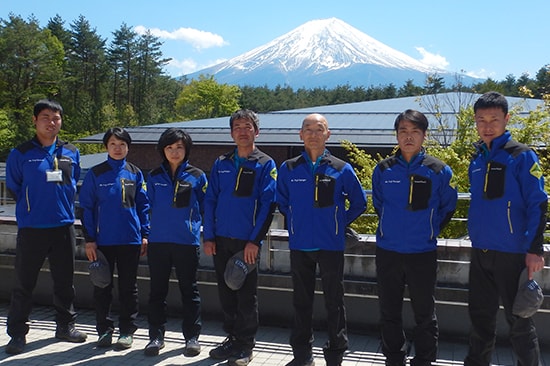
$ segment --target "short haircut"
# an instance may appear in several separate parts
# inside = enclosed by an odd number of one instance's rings
[[[474,104],[474,114],[479,109],[483,109],[498,108],[502,110],[506,116],[508,113],[508,103],[506,97],[500,93],[493,91],[485,93],[481,96],[478,99]]]
[[[398,115],[395,121],[394,126],[395,131],[397,132],[399,127],[400,122],[405,120],[409,121],[424,132],[426,132],[428,128],[429,124],[427,117],[422,113],[416,110],[408,109]]]
[[[63,109],[61,105],[57,102],[53,100],[49,99],[42,99],[35,103],[33,113],[34,117],[38,117],[38,116],[42,110],[47,109],[60,113],[61,117],[63,117]]]
[[[253,123],[256,133],[259,129],[259,118],[255,112],[251,110],[247,109],[240,109],[232,114],[229,121],[231,130],[233,130],[233,124],[235,120],[241,119],[245,119]]]
[[[185,147],[185,154],[184,161],[188,161],[190,153],[192,146],[192,140],[190,135],[181,129],[171,127],[165,130],[161,135],[159,139],[156,147],[162,159],[166,160],[164,149],[166,146],[171,145],[181,140]]]
[[[118,139],[124,141],[128,146],[128,148],[131,144],[131,138],[129,133],[124,129],[120,127],[115,127],[108,130],[107,130],[103,137],[103,143],[106,148],[108,143],[108,142],[111,137],[114,136]]]

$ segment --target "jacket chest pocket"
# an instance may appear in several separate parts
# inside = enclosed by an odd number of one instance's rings
[[[492,161],[487,164],[487,169],[485,177],[483,191],[483,195],[485,199],[494,199],[503,197],[504,193],[505,179],[506,165],[496,162]]]
[[[256,172],[255,170],[245,167],[241,167],[239,170],[233,194],[238,197],[249,197],[252,195],[253,191]]]
[[[188,207],[190,203],[192,190],[192,183],[185,181],[177,181],[174,191],[173,203],[173,207],[177,208],[181,208]]]
[[[121,178],[121,194],[122,206],[125,208],[131,208],[135,206],[135,198],[137,190],[136,181],[124,178]]]
[[[319,174],[315,175],[314,205],[314,207],[320,208],[334,206],[334,196],[336,184],[336,179],[330,176]]]
[[[414,211],[427,209],[429,207],[429,203],[431,196],[432,186],[432,182],[429,178],[414,174],[409,177],[410,183],[409,187],[408,208],[409,210]]]

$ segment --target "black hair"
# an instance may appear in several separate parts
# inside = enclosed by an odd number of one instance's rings
[[[255,112],[251,110],[247,109],[240,109],[232,114],[229,121],[230,127],[232,131],[233,127],[233,122],[236,120],[240,119],[244,119],[248,120],[253,123],[255,131],[258,132],[259,128],[259,118]]]
[[[395,121],[394,126],[395,131],[397,132],[401,121],[405,120],[409,121],[424,132],[428,131],[427,130],[429,125],[427,117],[422,113],[416,110],[408,109],[398,115]]]
[[[128,148],[131,144],[131,138],[129,133],[124,129],[120,127],[115,127],[108,130],[107,130],[103,137],[103,143],[106,148],[108,143],[108,142],[111,137],[114,136],[118,139],[124,141],[128,146]]]
[[[171,145],[181,140],[185,147],[185,154],[184,161],[188,161],[191,149],[193,144],[191,136],[187,133],[181,129],[175,128],[167,128],[161,135],[158,141],[156,148],[160,155],[163,160],[166,160],[164,149],[166,146]]]
[[[35,103],[33,113],[34,117],[38,117],[38,116],[42,110],[47,109],[60,113],[61,117],[63,117],[63,109],[61,105],[57,102],[53,100],[49,99],[41,99]]]
[[[508,113],[508,103],[506,97],[500,93],[493,91],[485,93],[481,96],[479,98],[474,104],[473,109],[474,107],[474,114],[479,109],[483,109],[498,108],[502,110],[506,116]]]

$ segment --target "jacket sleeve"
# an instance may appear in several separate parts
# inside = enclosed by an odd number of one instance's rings
[[[544,180],[537,156],[532,150],[528,150],[517,158],[523,158],[518,165],[518,180],[520,184],[521,193],[525,200],[526,207],[527,223],[526,239],[529,244],[528,252],[535,254],[543,254],[543,236],[546,224],[546,219],[548,200],[547,194],[544,190]]]
[[[372,180],[372,200],[374,208],[378,218],[380,218],[382,209],[383,201],[382,197],[383,197],[382,189],[380,181],[381,179],[381,171],[379,166],[377,165],[373,171]]]
[[[208,186],[208,181],[205,173],[202,173],[199,179],[196,189],[195,193],[199,204],[199,210],[202,216],[204,213],[204,206],[205,196]]]
[[[219,193],[219,185],[218,168],[219,160],[216,160],[213,165],[210,175],[204,201],[203,228],[203,235],[204,241],[213,241],[215,238],[216,229],[215,226],[215,214]]]
[[[8,191],[12,197],[16,200],[20,197],[20,194],[23,182],[23,177],[22,166],[19,160],[20,153],[17,149],[12,149],[8,157],[6,165],[6,186]]]
[[[345,193],[349,202],[349,207],[346,211],[346,226],[350,224],[362,214],[365,210],[367,201],[365,192],[359,180],[350,164],[346,164],[344,170],[344,187]]]
[[[287,181],[288,169],[286,163],[283,163],[280,168],[278,174],[276,199],[279,211],[286,219],[289,213],[289,195]]]
[[[439,190],[440,202],[439,209],[438,209],[440,216],[440,230],[442,230],[450,221],[455,211],[458,197],[457,189],[451,185],[453,173],[449,166],[445,166],[441,173],[443,176],[441,181],[441,185]]]
[[[83,234],[86,242],[95,242],[97,237],[96,227],[97,229],[97,210],[96,206],[97,202],[95,188],[96,184],[95,181],[95,177],[91,169],[86,175],[80,189],[79,196],[79,201],[82,212],[82,219],[81,219]]]
[[[145,183],[143,174],[140,170],[136,175],[137,181],[136,202],[136,207],[137,213],[140,223],[141,228],[140,233],[143,238],[148,238],[150,231],[150,227],[149,212],[150,208],[149,201],[146,190],[146,183]]]
[[[155,186],[153,182],[153,177],[152,179],[151,174],[149,174],[149,177],[146,182],[146,191],[150,207],[150,212],[152,211],[154,202],[155,202]]]
[[[259,205],[255,220],[254,228],[250,234],[249,241],[254,243],[260,245],[262,240],[264,239],[271,224],[276,205],[277,170],[274,160],[270,160],[265,163],[262,169],[259,191],[260,195],[258,199]]]
[[[74,178],[76,183],[78,183],[81,174],[80,157],[80,153],[78,149],[76,149],[75,154],[75,161],[73,175]]]

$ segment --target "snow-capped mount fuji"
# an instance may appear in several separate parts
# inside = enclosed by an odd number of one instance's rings
[[[398,88],[410,79],[417,85],[424,85],[427,74],[436,74],[454,83],[454,76],[442,70],[433,68],[380,42],[337,18],[310,21],[264,45],[215,66],[187,75],[188,80],[202,75],[213,75],[219,83],[254,86],[267,86],[272,88],[278,85],[296,88],[333,87],[338,85],[363,86],[394,84]]]

